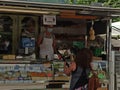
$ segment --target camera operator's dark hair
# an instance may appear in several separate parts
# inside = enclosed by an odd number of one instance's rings
[[[82,68],[91,68],[90,65],[90,64],[92,61],[92,59],[93,55],[91,50],[87,48],[83,48],[81,49],[77,52],[75,61],[77,66],[80,66]]]

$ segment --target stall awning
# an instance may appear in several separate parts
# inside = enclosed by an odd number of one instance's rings
[[[111,27],[112,25],[112,35],[116,36],[119,35],[120,35],[120,21],[112,23]]]
[[[3,11],[4,13],[8,12],[6,13],[11,12],[16,12],[20,13],[18,12],[22,13],[20,12],[26,13],[41,14],[58,14],[63,10],[74,10],[75,12],[75,14],[80,15],[85,15],[100,16],[109,16],[107,17],[111,16],[109,17],[116,16],[120,16],[120,8],[116,8],[102,7],[91,6],[81,5],[64,4],[46,3],[34,2],[18,1],[2,0],[0,0],[0,10],[1,14]]]
[[[111,43],[113,46],[114,47],[120,47],[120,40],[117,40],[113,39],[112,38]]]

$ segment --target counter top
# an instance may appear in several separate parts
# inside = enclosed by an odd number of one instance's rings
[[[11,58],[11,60],[7,59],[0,59],[0,64],[37,64],[50,63],[55,61],[59,61],[60,63],[60,60],[55,60],[57,59],[49,61],[48,61],[36,59],[35,60],[25,59],[16,59],[12,60]]]
[[[26,83],[22,84],[23,83],[19,84],[0,84],[0,89],[3,90],[68,90],[67,86],[66,88],[46,88],[46,83],[34,83],[26,84],[28,83],[24,84]]]

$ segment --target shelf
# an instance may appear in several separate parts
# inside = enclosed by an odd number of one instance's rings
[[[0,30],[0,34],[8,35],[12,35],[12,32],[1,32]]]
[[[16,83],[17,84],[13,83],[15,84],[0,84],[0,89],[2,90],[17,90],[15,89],[20,90],[18,89],[22,90],[20,89],[26,89],[24,90],[29,89],[27,90],[33,89],[34,90],[39,89],[43,90],[45,87],[46,86],[45,83],[41,84],[42,83],[28,83],[30,84],[26,83],[27,84],[23,83],[20,83],[22,84]],[[9,88],[10,89],[8,89],[8,88]]]
[[[25,60],[0,60],[0,64],[30,64],[31,61]]]
[[[56,59],[51,61],[47,61],[43,60],[44,61],[36,59],[35,60],[25,59],[12,59],[14,60],[10,59],[0,59],[0,64],[43,64],[47,63],[60,62],[64,62],[60,60],[56,60]]]

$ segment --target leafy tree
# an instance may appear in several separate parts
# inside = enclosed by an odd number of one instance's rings
[[[92,3],[99,3],[103,4],[103,6],[117,7],[120,7],[120,0],[64,0],[67,2],[65,3],[74,4],[81,4],[90,5]]]
[[[94,4],[95,5],[96,4],[101,6],[110,7],[116,8],[120,8],[120,0],[66,0],[66,3],[73,4],[77,4],[86,5],[90,5]],[[113,22],[120,21],[120,17],[116,17],[118,18],[113,18]]]

